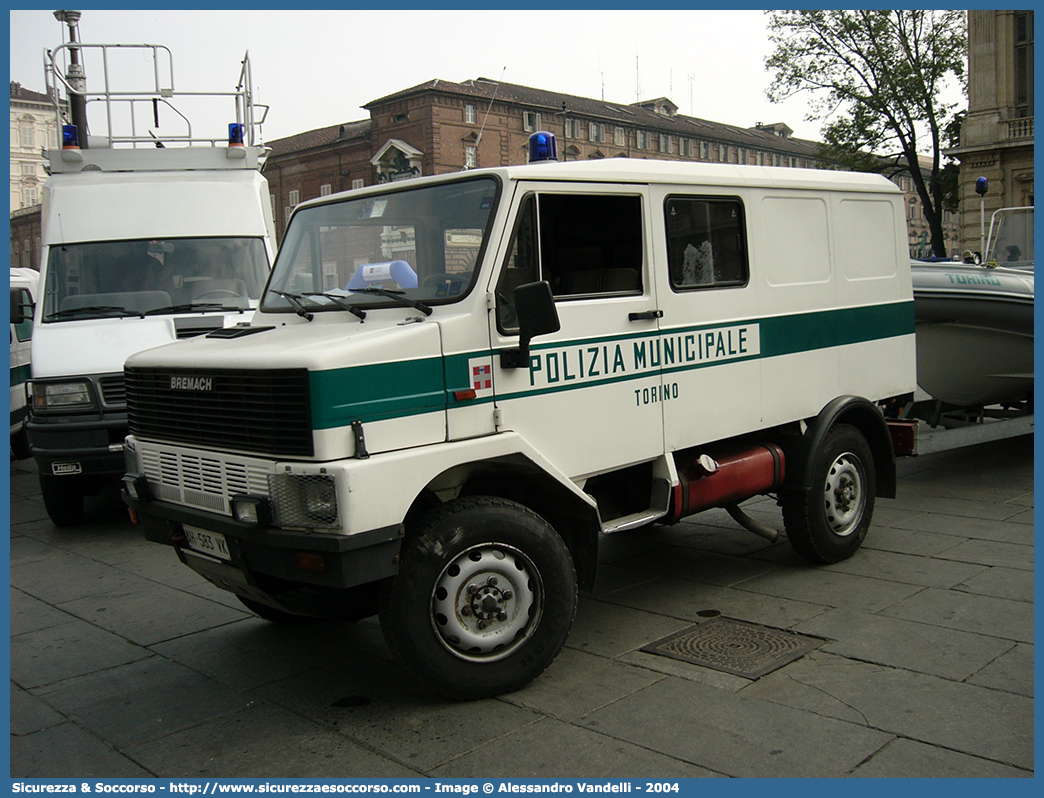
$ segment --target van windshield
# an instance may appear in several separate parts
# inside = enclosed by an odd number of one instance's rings
[[[359,310],[372,307],[409,306],[430,312],[430,306],[457,301],[470,291],[486,241],[498,194],[498,182],[489,176],[391,191],[384,194],[352,197],[299,210],[292,218],[279,252],[261,310],[299,312]]]
[[[142,239],[57,245],[50,248],[44,296],[43,319],[44,323],[83,319],[247,309],[257,305],[269,269],[268,257],[262,240],[258,238],[219,237],[215,238]]]

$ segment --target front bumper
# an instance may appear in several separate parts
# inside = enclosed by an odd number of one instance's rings
[[[379,581],[397,574],[400,543],[404,531],[400,525],[352,535],[292,531],[241,523],[231,518],[162,501],[134,499],[125,492],[122,497],[137,518],[147,540],[174,546],[184,563],[220,587],[247,598],[256,598],[254,590],[269,596],[303,587],[343,590]],[[197,552],[188,548],[184,525],[222,534],[226,539],[230,560],[225,560]]]
[[[93,417],[85,419],[30,414],[26,422],[31,452],[43,474],[123,474],[125,465],[123,443],[128,431],[126,413],[109,414],[104,419]]]

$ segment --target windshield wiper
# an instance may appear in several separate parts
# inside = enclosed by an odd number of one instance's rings
[[[424,303],[405,296],[404,292],[400,290],[395,290],[376,288],[372,288],[350,289],[346,289],[351,293],[358,293],[375,295],[389,298],[416,309],[428,316],[433,312],[431,307]]]
[[[339,307],[350,312],[362,321],[366,319],[366,312],[356,306],[349,304],[344,301],[345,297],[333,294],[322,292],[308,292],[305,296],[321,296],[331,300]]]
[[[272,293],[276,294],[285,298],[297,314],[310,322],[315,316],[304,308],[300,301],[303,297],[298,294],[283,292],[278,290],[270,289]]]
[[[46,316],[44,320],[51,320],[81,316],[96,316],[145,317],[143,312],[135,311],[119,306],[100,306],[87,306],[75,308],[69,308],[51,313]]]
[[[237,311],[242,314],[248,309],[239,306],[225,305],[218,303],[207,303],[188,303],[173,305],[152,309],[145,311],[144,315],[175,314],[179,313],[200,312],[227,311]]]

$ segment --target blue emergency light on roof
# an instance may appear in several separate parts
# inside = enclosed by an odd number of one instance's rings
[[[74,124],[65,124],[62,129],[62,145],[63,149],[79,149],[80,145],[78,135],[78,127]]]
[[[241,123],[230,123],[228,128],[229,132],[228,142],[230,146],[244,146],[244,125]]]
[[[978,195],[983,196],[987,193],[988,189],[988,179],[984,176],[977,178],[975,185],[975,190]]]
[[[533,163],[547,161],[557,161],[557,148],[556,139],[553,133],[545,131],[539,131],[532,134],[529,138],[529,163]]]

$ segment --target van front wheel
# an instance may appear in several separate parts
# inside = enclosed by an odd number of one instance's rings
[[[785,491],[780,494],[785,530],[792,547],[803,557],[815,563],[834,563],[851,557],[860,547],[871,524],[876,492],[876,479],[872,453],[863,435],[851,425],[839,424],[828,433],[818,451],[812,453],[812,488],[808,491]]]
[[[56,527],[74,526],[83,520],[85,487],[80,476],[65,476],[61,477],[40,473],[39,478],[43,502],[48,515]]]
[[[571,556],[561,537],[539,515],[516,503],[493,497],[469,497],[440,506],[427,517],[416,535],[406,538],[402,548],[399,573],[383,597],[380,614],[382,629],[389,645],[434,690],[453,699],[476,700],[519,689],[541,673],[561,650],[572,624],[577,600],[576,578]]]

